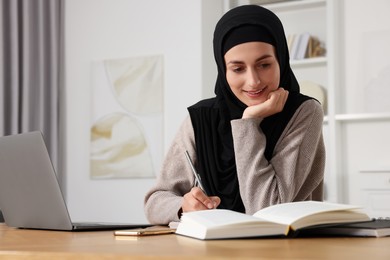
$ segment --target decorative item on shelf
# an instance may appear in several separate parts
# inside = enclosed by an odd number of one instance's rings
[[[306,58],[322,57],[325,56],[326,52],[326,50],[322,43],[317,37],[313,36],[311,36],[307,47]]]
[[[326,115],[327,108],[326,91],[324,87],[314,82],[306,80],[307,81],[303,81],[299,82],[300,88],[301,93],[308,96],[312,97],[318,100],[321,104]]]
[[[307,32],[299,34],[291,34],[287,36],[287,44],[289,49],[290,55],[290,60],[300,60],[304,59],[325,56],[326,51],[321,41],[317,37],[313,36]]]

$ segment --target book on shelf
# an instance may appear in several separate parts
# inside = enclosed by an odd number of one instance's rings
[[[325,49],[322,45],[321,41],[316,37],[307,32],[297,34],[289,34],[287,37],[287,43],[289,51],[290,59],[293,60],[300,60],[308,58],[320,57],[325,55]]]
[[[297,34],[289,34],[286,39],[287,41],[287,45],[289,52],[289,53],[291,57],[291,52],[294,39],[296,35]]]
[[[289,46],[289,51],[290,59],[294,61],[297,54],[299,46],[300,40],[300,34],[294,34],[289,37],[287,37],[287,43]]]
[[[311,38],[311,36],[310,34],[306,32],[299,35],[299,41],[298,45],[297,50],[294,57],[295,60],[301,60],[307,57],[308,57],[307,50],[308,50],[309,42]]]
[[[344,223],[352,223],[356,222],[369,221],[370,217],[359,207],[351,205],[312,201],[303,201],[301,202],[295,202],[279,204],[262,209],[251,215],[224,209],[216,209],[188,212],[182,214],[181,218],[176,230],[176,234],[187,236],[203,240],[254,237],[283,236],[292,236],[301,229],[310,227]]]

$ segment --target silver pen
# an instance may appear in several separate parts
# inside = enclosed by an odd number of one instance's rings
[[[207,195],[207,193],[206,193],[201,181],[201,177],[200,176],[197,172],[194,166],[189,154],[187,150],[186,149],[185,154],[187,159],[194,175],[195,177],[195,179],[198,184],[199,188]]]

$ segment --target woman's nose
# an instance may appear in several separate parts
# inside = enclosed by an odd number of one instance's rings
[[[257,87],[260,83],[260,78],[256,70],[254,69],[250,69],[248,75],[248,86],[253,88]]]

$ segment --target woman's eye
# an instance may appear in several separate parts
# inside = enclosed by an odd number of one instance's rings
[[[259,64],[258,67],[264,69],[268,68],[268,67],[272,65],[269,63],[262,63],[264,64]]]
[[[238,73],[243,71],[243,68],[241,67],[235,67],[231,69],[233,70],[231,71]]]

